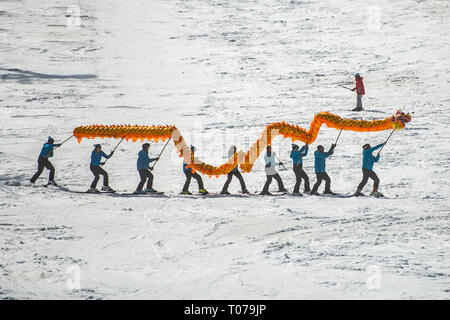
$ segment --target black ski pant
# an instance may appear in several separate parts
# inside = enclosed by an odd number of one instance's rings
[[[138,185],[137,190],[140,191],[141,191],[146,181],[147,181],[147,189],[151,189],[153,185],[153,175],[149,169],[143,169],[139,170],[140,179],[141,179],[139,184]]]
[[[359,190],[362,190],[368,181],[369,177],[370,178],[374,181],[373,189],[378,189],[379,183],[379,179],[375,172],[372,170],[362,168],[363,174],[363,178],[361,182],[358,187]]]
[[[91,163],[90,165],[90,169],[91,171],[94,175],[94,179],[91,185],[91,188],[96,188],[99,178],[100,175],[104,176],[103,177],[103,186],[107,186],[109,185],[108,178],[108,173],[99,166],[93,166]]]
[[[49,160],[50,159],[40,156],[39,155],[38,162],[38,169],[37,171],[31,179],[30,181],[33,183],[37,180],[42,173],[44,168],[47,168],[49,171],[50,169],[49,176],[49,181],[54,181],[55,169]]]
[[[304,186],[304,190],[305,192],[309,192],[310,190],[310,185],[309,178],[306,173],[302,168],[302,164],[294,164],[293,169],[294,172],[296,177],[296,183],[294,187],[294,193],[298,193],[299,191],[302,180],[303,178],[305,181]]]
[[[278,185],[279,191],[281,191],[285,190],[282,179],[278,173],[274,174],[276,175],[266,175],[267,179],[262,191],[262,193],[266,193],[269,191],[269,187],[271,183],[273,178],[277,181]]]
[[[186,181],[185,183],[182,191],[188,191],[190,183],[192,177],[197,180],[199,190],[204,189],[203,181],[201,177],[198,173],[194,173],[194,174],[190,171],[186,171],[185,173],[186,177]]]
[[[319,172],[321,173],[316,173],[317,181],[313,187],[312,192],[312,193],[316,193],[323,180],[325,180],[325,192],[330,192],[331,179],[330,178],[326,172]]]
[[[243,193],[246,189],[246,187],[245,182],[241,174],[238,170],[236,170],[228,173],[226,182],[225,183],[223,187],[222,192],[224,192],[228,191],[228,188],[232,180],[233,176],[236,176],[240,183],[242,191]]]

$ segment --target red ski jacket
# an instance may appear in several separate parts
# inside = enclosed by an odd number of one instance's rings
[[[363,78],[361,77],[357,78],[356,79],[356,85],[354,89],[356,91],[357,95],[365,95],[364,85],[363,82]]]

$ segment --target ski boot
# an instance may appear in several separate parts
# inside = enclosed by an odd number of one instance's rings
[[[242,194],[250,194],[250,192],[246,189],[242,191]]]
[[[268,191],[263,191],[259,194],[262,195],[271,195],[273,194]]]
[[[335,193],[330,190],[326,190],[322,193],[325,194],[334,195],[337,193]]]
[[[89,193],[100,193],[100,191],[95,188],[88,188],[90,189],[86,192]]]
[[[47,184],[48,187],[50,185],[57,186],[57,183],[53,180],[49,180]]]
[[[364,196],[364,195],[361,191],[363,190],[357,189],[355,193],[354,192],[354,196]]]
[[[373,190],[370,195],[376,197],[383,197],[384,195],[379,192],[378,189],[374,187]]]
[[[184,191],[180,192],[180,195],[191,195],[193,194],[189,191]]]
[[[219,193],[222,195],[230,195],[230,194],[227,190],[223,190]]]
[[[209,192],[205,189],[200,189],[199,192],[201,195],[207,195]]]
[[[146,192],[142,190],[137,190],[133,193],[138,194],[146,194]]]
[[[147,188],[145,191],[145,192],[150,193],[156,193],[157,191],[155,189],[151,188]]]
[[[107,186],[103,186],[101,189],[102,191],[107,192],[113,193],[115,192],[111,187]]]

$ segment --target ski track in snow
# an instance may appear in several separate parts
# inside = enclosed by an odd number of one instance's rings
[[[81,26],[74,29],[66,28],[66,10],[74,2],[62,0],[49,4],[7,0],[0,3],[0,81],[2,85],[0,117],[0,299],[107,299],[118,298],[219,299],[242,298],[305,299],[318,298],[351,299],[449,299],[449,204],[450,148],[449,113],[450,71],[448,65],[450,4],[445,1],[378,1],[375,7],[367,6],[366,1],[312,2],[291,0],[245,1],[122,1],[80,2]],[[257,138],[267,122],[288,121],[307,127],[317,111],[328,111],[350,118],[385,118],[400,108],[415,115],[407,129],[394,134],[375,169],[381,180],[381,190],[390,198],[258,197],[178,197],[184,179],[180,161],[172,147],[167,149],[155,170],[155,188],[172,197],[128,197],[71,193],[53,188],[31,187],[26,183],[36,169],[39,149],[49,134],[61,141],[71,135],[74,126],[90,124],[176,124],[190,143],[196,144],[200,158],[212,163],[222,163],[232,142],[244,150]],[[333,159],[326,162],[334,192],[352,193],[361,179],[361,144],[382,142],[389,132],[371,133],[343,132]],[[118,140],[97,138],[77,144],[74,139],[55,152],[56,179],[72,190],[85,191],[90,183],[89,158],[93,143],[102,143],[108,152]],[[138,183],[135,162],[140,143],[123,143],[106,166],[113,189],[132,191]],[[337,86],[338,82],[351,85],[354,72],[362,72],[366,85],[365,113],[354,113],[355,95]],[[305,169],[314,183],[312,152],[318,144],[331,145],[338,132],[324,127],[305,162]],[[260,191],[265,178],[260,159],[251,173],[243,175],[251,192]],[[276,138],[274,148],[284,162],[289,164],[290,141]],[[219,191],[226,178],[203,178],[209,191]],[[80,287],[71,290],[68,286],[74,266],[80,270]],[[294,184],[292,171],[279,172],[289,190]],[[370,24],[373,12],[380,14],[380,25]],[[152,144],[151,154],[157,154],[163,144]],[[239,184],[233,180],[229,191],[236,192]],[[44,172],[37,184],[44,183],[48,172]],[[378,285],[370,286],[372,279],[379,279]]]

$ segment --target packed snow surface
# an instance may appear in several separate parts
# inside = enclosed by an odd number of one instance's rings
[[[444,1],[383,0],[370,3],[364,0],[326,1],[274,0],[258,1],[180,0],[72,1],[1,0],[0,4],[0,299],[93,299],[136,298],[199,299],[266,298],[273,299],[401,299],[450,298],[449,263],[450,93],[450,2]],[[162,197],[131,197],[77,193],[87,190],[92,179],[89,163],[93,143],[101,143],[107,153],[119,142],[113,139],[71,140],[55,151],[56,180],[71,191],[41,187],[49,175],[46,170],[33,188],[29,184],[40,149],[50,134],[58,143],[69,137],[76,126],[92,124],[175,124],[189,143],[196,145],[200,159],[216,165],[225,161],[228,148],[234,143],[245,152],[269,122],[286,121],[308,129],[315,113],[326,110],[347,118],[379,119],[390,116],[398,109],[415,113],[407,128],[394,134],[382,153],[380,162],[375,166],[385,198],[345,198],[239,195],[237,179],[229,187],[234,196],[184,197],[179,195],[185,179],[179,159],[171,143],[155,167],[155,189],[166,192]],[[352,194],[361,178],[361,145],[382,143],[390,132],[364,133],[344,131],[327,169],[335,192]],[[110,173],[110,186],[120,191],[133,192],[139,180],[135,162],[142,143],[123,142],[104,168]],[[290,192],[295,182],[289,157],[291,142],[277,137],[273,147],[289,170],[279,172]],[[323,127],[303,166],[314,184],[313,152],[319,143],[327,148],[335,141],[338,131]],[[356,105],[355,94],[337,85],[353,86],[353,73],[361,72],[366,88],[363,113],[349,111]],[[252,172],[243,175],[251,192],[260,192],[265,179],[263,163],[259,159]],[[207,190],[218,193],[226,178],[204,178]],[[164,143],[152,144],[150,154],[156,157]],[[196,191],[197,185],[193,179],[190,190]],[[365,193],[373,187],[370,180]]]

